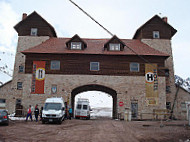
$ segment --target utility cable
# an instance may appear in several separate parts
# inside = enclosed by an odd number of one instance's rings
[[[102,25],[90,15],[78,5],[74,2],[72,0],[68,0],[72,3],[78,8],[85,14],[90,18],[101,27],[112,36],[114,36],[111,32]]]

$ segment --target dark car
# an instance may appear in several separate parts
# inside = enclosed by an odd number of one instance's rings
[[[9,120],[8,113],[6,110],[0,110],[0,124],[4,124],[8,125],[9,124]]]

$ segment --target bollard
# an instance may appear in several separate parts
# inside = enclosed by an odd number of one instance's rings
[[[131,111],[129,109],[128,120],[129,121],[131,121]]]

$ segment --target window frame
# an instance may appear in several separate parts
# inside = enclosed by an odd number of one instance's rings
[[[22,90],[23,88],[23,82],[17,82],[17,90]]]
[[[19,73],[24,73],[24,67],[25,66],[21,65],[19,67]],[[21,68],[22,66],[22,70]]]
[[[51,60],[51,62],[50,62],[50,70],[60,70],[61,67],[61,65],[59,60]],[[58,63],[58,67],[54,67],[54,66],[57,66],[57,63]],[[53,63],[56,63],[56,64],[53,65]],[[57,63],[56,62],[57,62]]]
[[[80,42],[71,42],[71,50],[81,50],[82,48],[82,43]],[[74,44],[76,46],[76,48],[74,48],[73,47]],[[79,48],[77,48],[77,46],[78,47],[79,44]]]
[[[180,107],[181,105],[181,110],[183,111],[187,111],[187,104],[185,102],[181,102]]]
[[[100,63],[98,62],[90,62],[90,71],[99,71],[100,69]],[[92,64],[95,64],[96,63],[98,64],[96,66]],[[97,66],[97,69],[92,69],[96,67]]]
[[[131,62],[130,65],[130,72],[139,72],[140,70],[140,64],[136,62]],[[131,66],[135,64],[139,65],[138,66],[138,68],[137,66],[138,70],[133,70],[134,67]]]
[[[158,31],[153,31],[153,38],[156,39],[160,39],[160,32]]]
[[[31,30],[30,35],[33,36],[37,36],[38,32],[38,28],[31,28]]]
[[[121,50],[120,43],[109,43],[109,49],[110,51],[120,51]],[[116,49],[116,44],[118,46],[118,49]],[[113,47],[113,49],[111,47]],[[119,46],[118,45],[119,45]]]

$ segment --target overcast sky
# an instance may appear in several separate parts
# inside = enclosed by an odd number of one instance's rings
[[[174,36],[172,40],[172,45],[174,58],[174,62],[175,74],[180,76],[185,79],[190,76],[190,67],[189,63],[190,59],[190,15],[189,17],[190,9],[190,0],[175,0],[177,1],[169,0],[73,0],[91,15],[100,23],[104,26],[114,34],[116,34],[119,38],[132,39],[133,36],[136,30],[142,25],[156,14],[162,17],[167,16],[169,24],[175,28],[178,32]],[[15,25],[20,21],[23,13],[31,14],[34,10],[37,12],[52,25],[55,29],[58,37],[71,37],[76,34],[83,38],[110,38],[111,36],[90,19],[85,15],[77,8],[67,0],[0,0],[0,51],[7,51],[15,53],[17,41],[18,39],[17,34],[13,27]]]

